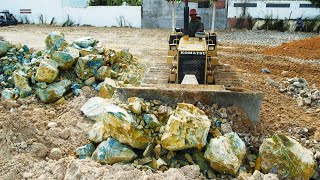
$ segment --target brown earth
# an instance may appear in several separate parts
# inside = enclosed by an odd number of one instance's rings
[[[308,60],[319,60],[320,58],[320,36],[314,36],[314,37],[293,41],[286,43],[284,43],[280,46],[275,47],[264,50],[263,53],[267,55],[274,55],[290,57],[303,59]]]
[[[64,175],[69,163],[72,162],[70,168],[79,163],[72,158],[75,148],[86,143],[86,133],[92,123],[82,115],[79,108],[91,97],[97,94],[86,86],[84,96],[67,98],[66,103],[61,105],[46,105],[32,99],[23,100],[18,103],[23,105],[11,112],[7,109],[0,109],[0,155],[0,179],[20,179],[29,175],[24,172],[31,172],[35,179],[50,177],[60,179],[60,175],[53,172],[60,172]],[[240,72],[245,88],[265,92],[265,97],[262,105],[261,114],[262,134],[286,133],[290,130],[300,127],[307,127],[312,139],[316,130],[320,125],[320,112],[312,111],[307,107],[298,107],[295,101],[290,97],[280,93],[277,89],[268,84],[268,78],[278,81],[286,79],[281,75],[282,71],[289,71],[289,77],[301,77],[320,88],[320,64],[313,62],[305,63],[306,61],[284,57],[277,57],[260,54],[269,48],[265,46],[243,45],[231,43],[222,43],[219,49],[219,56],[222,62],[229,64]],[[127,48],[144,63],[148,65],[161,61],[166,55],[168,30],[144,29],[116,28],[77,27],[66,28],[47,26],[29,26],[21,26],[0,28],[0,36],[15,44],[22,43],[38,49],[45,49],[44,38],[52,31],[60,31],[64,33],[68,42],[86,36],[92,36],[99,40],[101,45],[117,50]],[[45,158],[50,150],[57,147],[62,150],[64,158],[57,162]],[[129,168],[124,167],[120,168],[114,167],[111,171],[108,165],[103,172],[124,172]],[[130,177],[134,177],[135,170],[130,169],[131,176],[114,176],[115,179]],[[57,128],[47,128],[48,122],[57,122]],[[271,73],[267,74],[261,72],[262,67],[270,69]],[[94,175],[90,169],[84,170],[82,166],[81,172],[88,172]],[[155,175],[160,179],[167,177],[164,175]],[[8,106],[7,102],[2,101],[0,105]],[[98,164],[91,162],[90,168]],[[27,143],[27,147],[23,147],[22,143]],[[45,151],[39,154],[39,148]],[[63,136],[70,131],[70,136]],[[186,176],[178,176],[182,178]]]

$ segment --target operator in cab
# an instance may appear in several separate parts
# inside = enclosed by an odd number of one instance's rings
[[[198,32],[203,32],[204,28],[203,27],[203,23],[199,20],[197,18],[197,14],[196,9],[192,9],[189,11],[189,15],[191,19],[189,25],[189,37],[195,37],[195,33]]]

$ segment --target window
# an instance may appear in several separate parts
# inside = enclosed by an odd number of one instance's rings
[[[266,6],[268,8],[290,8],[290,4],[278,3],[280,4],[276,3],[267,3]]]
[[[198,8],[210,8],[210,1],[205,1],[203,2],[198,2]]]
[[[313,4],[300,4],[300,6],[298,7],[303,8],[317,8],[317,6]]]
[[[257,7],[257,3],[234,3],[234,7]]]

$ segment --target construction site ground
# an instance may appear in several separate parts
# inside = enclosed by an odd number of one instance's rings
[[[310,85],[315,84],[319,89],[320,85],[320,60],[310,60],[310,54],[306,54],[305,60],[302,52],[298,53],[300,55],[295,57],[292,49],[286,53],[281,52],[280,56],[270,53],[264,54],[268,48],[278,46],[282,43],[318,35],[320,34],[292,33],[287,33],[271,31],[258,32],[241,30],[237,31],[226,30],[218,32],[218,56],[222,63],[229,64],[241,73],[240,78],[245,88],[255,91],[261,91],[266,94],[262,104],[260,121],[262,127],[260,133],[266,135],[271,135],[278,132],[287,133],[292,129],[300,127],[307,128],[312,136],[320,126],[320,110],[311,110],[306,106],[298,107],[296,101],[289,96],[280,93],[278,89],[270,86],[269,80],[282,81],[286,78],[282,75],[282,71],[288,71],[288,78],[298,77],[305,78]],[[86,133],[92,123],[80,113],[80,108],[89,98],[98,95],[95,91],[87,89],[82,96],[68,99],[64,105],[47,105],[26,99],[28,106],[24,108],[18,108],[14,111],[0,109],[0,179],[16,179],[28,176],[27,172],[40,175],[48,173],[45,167],[53,169],[52,176],[58,178],[64,177],[68,162],[72,160],[75,149],[87,142]],[[0,36],[14,44],[26,44],[30,47],[37,49],[45,49],[44,39],[51,31],[59,31],[64,33],[67,41],[71,41],[86,36],[92,36],[101,41],[99,45],[118,50],[129,48],[131,53],[143,63],[149,66],[163,62],[167,53],[167,38],[170,30],[166,29],[105,28],[89,27],[63,27],[27,25],[0,28]],[[50,150],[57,147],[62,150],[64,158],[57,163],[35,154],[14,151],[21,142],[34,143],[40,143]],[[141,178],[141,171],[131,168],[106,166],[103,171],[107,171],[115,178]],[[161,178],[178,176],[178,172],[168,172],[156,175],[154,177]],[[57,122],[57,127],[50,130],[47,126],[49,122]],[[70,137],[66,139],[61,138],[61,133],[70,131]],[[89,161],[86,165],[89,169],[93,166],[101,166]],[[268,74],[262,72],[262,68],[267,68],[272,72]],[[100,177],[96,174],[93,179]],[[319,46],[320,40],[315,42]],[[313,137],[316,139],[320,139],[320,137]]]

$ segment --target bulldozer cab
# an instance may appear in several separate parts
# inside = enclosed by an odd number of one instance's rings
[[[184,33],[181,31],[172,31],[169,38],[169,44],[167,62],[171,67],[170,71],[169,82],[181,84],[181,83],[202,84],[215,84],[214,77],[214,66],[219,66],[219,62],[217,56],[217,35],[213,31],[213,27],[210,33],[204,32],[196,32],[195,37],[189,37],[189,11],[188,2],[202,2],[200,1],[191,1],[185,0],[184,19]],[[174,1],[172,1],[172,29],[176,29],[174,24],[175,18],[174,5]],[[189,82],[189,78],[197,79]],[[190,12],[197,13],[193,8]]]

